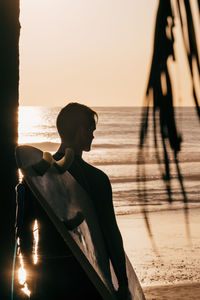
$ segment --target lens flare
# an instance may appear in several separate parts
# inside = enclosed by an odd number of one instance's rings
[[[21,285],[25,285],[24,284],[26,280],[26,272],[24,268],[23,259],[21,252],[19,255],[20,265],[20,267],[18,271],[18,276],[19,282]]]
[[[21,290],[30,298],[31,293],[29,289],[28,288],[27,283],[25,283],[23,288]]]
[[[20,267],[18,271],[18,278],[19,284],[23,286],[21,289],[30,299],[31,292],[28,288],[28,286],[26,282],[26,271],[24,267],[23,258],[22,253],[19,253],[19,257]]]

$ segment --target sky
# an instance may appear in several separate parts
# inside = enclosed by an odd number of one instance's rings
[[[21,0],[20,20],[21,24],[20,47],[20,105],[62,106],[73,101],[79,102],[91,106],[138,106],[142,105],[151,62],[152,46],[156,13],[158,0],[53,0]],[[192,105],[190,91],[183,101],[181,105]],[[184,76],[183,81],[188,82],[188,77]]]

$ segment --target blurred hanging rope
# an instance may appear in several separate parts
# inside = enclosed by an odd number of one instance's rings
[[[154,42],[153,54],[149,78],[142,113],[139,147],[137,165],[138,191],[139,198],[148,204],[145,182],[145,158],[147,155],[147,141],[149,124],[152,117],[155,156],[157,161],[165,183],[169,204],[173,201],[172,196],[171,181],[170,162],[173,161],[176,166],[177,176],[183,196],[183,201],[185,204],[186,219],[188,220],[187,203],[188,202],[179,165],[178,154],[181,148],[182,138],[176,127],[174,108],[174,97],[172,87],[173,79],[169,71],[168,63],[170,58],[176,60],[174,49],[174,39],[173,30],[175,26],[174,20],[175,18],[180,20],[182,36],[189,66],[191,80],[193,92],[193,96],[198,116],[200,121],[200,110],[199,106],[200,100],[200,96],[197,92],[200,87],[200,68],[198,51],[193,18],[189,0],[160,0],[159,2],[156,20]],[[149,234],[152,239],[151,227],[148,218],[148,213],[144,205],[142,211],[143,211],[146,224]],[[200,1],[197,1],[198,15],[200,7]],[[170,157],[171,151],[173,155],[171,160]],[[195,75],[197,80],[195,82]],[[152,115],[150,113],[152,110]]]

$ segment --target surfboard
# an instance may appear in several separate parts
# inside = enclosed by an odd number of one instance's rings
[[[67,170],[68,164],[65,159],[59,162],[54,162],[49,154],[45,156],[41,150],[30,146],[23,145],[16,148],[16,161],[24,176],[26,182],[30,189],[41,205],[63,239],[97,290],[104,300],[112,300],[116,299],[116,292],[118,288],[118,282],[113,268],[108,256],[93,203],[86,192],[72,176]],[[133,300],[145,300],[141,286],[134,270],[126,254],[126,264],[130,293]],[[68,157],[72,154],[68,152]]]

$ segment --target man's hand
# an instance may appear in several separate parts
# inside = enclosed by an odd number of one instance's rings
[[[131,300],[132,298],[128,288],[128,286],[120,286],[116,294],[117,296],[117,300]]]

